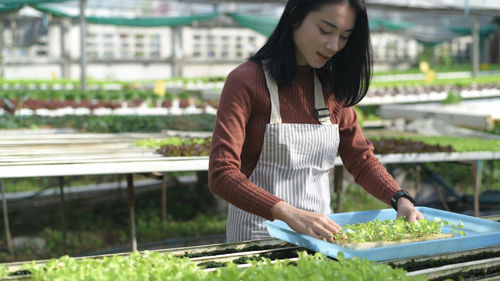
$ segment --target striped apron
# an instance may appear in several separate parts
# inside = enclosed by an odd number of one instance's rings
[[[328,171],[333,167],[339,144],[339,136],[338,125],[330,123],[330,114],[325,105],[321,84],[315,73],[314,76],[314,84],[315,106],[320,124],[298,124],[282,123],[280,115],[278,89],[277,85],[273,78],[265,71],[267,86],[270,93],[271,105],[271,113],[270,122],[266,127],[262,150],[257,164],[249,178],[253,183],[298,208],[313,212],[325,214],[331,213]],[[232,242],[270,238],[266,228],[262,224],[263,218],[244,211],[229,203],[228,208],[228,218],[226,234],[227,242]]]

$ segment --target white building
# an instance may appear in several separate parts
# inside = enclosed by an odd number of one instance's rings
[[[169,78],[175,76],[191,77],[212,76],[225,76],[232,69],[256,51],[265,41],[266,37],[249,29],[233,27],[151,27],[151,28],[88,24],[86,45],[87,63],[87,77],[99,80],[144,80]],[[40,38],[39,43],[26,48],[16,47],[9,47],[7,39],[3,50],[4,64],[4,77],[8,79],[22,78],[47,79],[54,77],[67,77],[78,80],[80,73],[79,59],[80,55],[80,28],[75,22],[72,26],[68,20],[52,22],[48,27],[47,34]]]
[[[265,42],[266,37],[252,30],[239,27],[226,18],[209,21],[192,26],[172,27],[131,27],[91,24],[87,25],[86,53],[87,57],[87,75],[90,79],[103,80],[152,80],[176,77],[192,77],[225,76],[235,67],[255,52]],[[73,79],[80,79],[80,29],[77,21],[72,23],[68,18],[49,21],[46,35],[40,37],[39,43],[26,48],[12,47],[12,32],[4,28],[3,69],[3,77],[9,79],[46,79],[66,77]],[[416,64],[417,58],[423,47],[415,40],[392,33],[372,32],[372,42],[375,66],[376,70],[407,68]],[[457,38],[440,46],[437,50],[447,50],[453,58],[460,61],[469,59],[471,40],[470,36]]]

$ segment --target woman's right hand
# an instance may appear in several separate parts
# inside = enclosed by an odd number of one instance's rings
[[[342,230],[341,226],[329,218],[325,215],[299,209],[283,201],[279,201],[272,209],[273,218],[281,220],[288,224],[290,228],[299,233],[305,234],[320,239],[325,239],[330,242],[334,241],[333,236],[337,234]]]

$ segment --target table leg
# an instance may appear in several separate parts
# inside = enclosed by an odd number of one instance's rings
[[[167,177],[164,175],[162,179],[161,190],[161,218],[163,223],[167,222],[166,221],[167,215]]]
[[[65,255],[67,252],[67,233],[65,215],[65,210],[64,189],[64,177],[60,176],[62,177],[59,177],[60,197],[60,209],[61,225],[62,237],[63,251]]]
[[[417,164],[415,167],[415,194],[414,194],[416,197],[419,192],[421,187],[421,166]]]
[[[135,220],[135,200],[134,191],[133,178],[133,174],[127,174],[127,183],[128,197],[129,209],[131,228],[131,235],[132,251],[137,251],[137,241],[136,237]]]
[[[474,216],[479,217],[480,206],[479,199],[479,195],[481,183],[483,165],[483,161],[482,160],[478,160],[473,162],[473,168],[474,188]]]
[[[0,179],[0,186],[2,194],[2,207],[5,230],[5,232],[8,252],[12,255],[12,239],[10,231],[8,215],[7,201],[6,199],[4,183],[3,179]]]

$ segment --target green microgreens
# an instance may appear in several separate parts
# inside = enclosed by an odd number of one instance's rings
[[[404,217],[400,217],[393,220],[389,219],[382,221],[377,218],[376,220],[363,223],[357,223],[348,225],[344,225],[344,229],[333,237],[337,240],[341,240],[348,243],[372,242],[383,241],[395,241],[404,239],[421,238],[442,233],[442,227],[447,226],[451,227],[451,233],[463,236],[466,234],[460,230],[464,227],[463,223],[456,224],[436,218],[433,220],[428,220],[424,219],[414,221],[410,223]]]
[[[158,139],[152,138],[146,139],[142,139],[135,141],[135,145],[141,147],[155,148],[159,146],[168,145],[180,146],[180,145],[184,144],[188,145],[197,144],[203,144],[206,140],[207,139],[199,138],[188,138],[172,137],[168,137],[170,138],[162,139]]]
[[[416,280],[421,281],[426,280],[425,276],[407,276],[407,272],[402,269],[376,263],[372,261],[355,257],[351,259],[345,258],[342,252],[338,253],[337,261],[328,258],[319,252],[313,255],[303,252],[298,252],[299,258],[293,262],[288,259],[271,261],[268,257],[257,261],[250,261],[251,266],[244,268],[239,268],[235,263],[229,262],[226,267],[217,268],[213,271],[206,271],[186,258],[180,258],[167,254],[146,251],[142,253],[133,252],[128,256],[117,256],[98,258],[88,258],[76,259],[65,256],[58,259],[53,259],[43,264],[30,263],[25,265],[23,269],[31,272],[31,280],[36,281],[54,280],[63,281],[88,280],[111,281],[125,280],[129,281],[156,280],[217,281],[230,280],[253,281],[276,280],[298,281],[313,280],[347,280],[352,281],[375,280]]]

